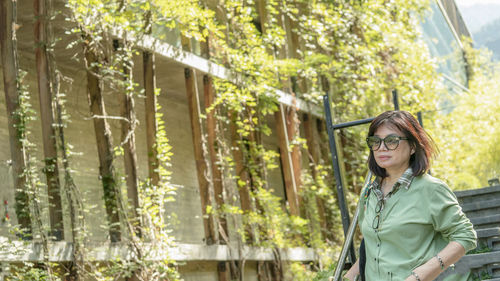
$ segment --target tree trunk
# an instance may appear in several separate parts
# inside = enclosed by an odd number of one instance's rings
[[[62,211],[57,153],[55,130],[53,126],[54,122],[54,114],[52,106],[52,99],[53,95],[50,81],[51,81],[47,51],[48,38],[47,33],[47,21],[48,17],[45,0],[35,0],[34,3],[35,24],[34,29],[36,60],[38,79],[38,88],[40,104],[40,112],[42,124],[42,133],[45,162],[44,172],[46,177],[49,199],[49,216],[52,235],[58,240],[64,239],[63,215]]]
[[[28,198],[26,191],[26,179],[23,175],[25,167],[25,158],[22,145],[19,139],[19,134],[18,129],[20,121],[18,117],[15,113],[19,110],[18,81],[18,68],[16,40],[16,0],[3,0],[0,5],[0,47],[3,71],[4,87],[7,112],[9,136],[11,157],[13,172],[13,179],[16,202],[15,208],[18,221],[26,234],[30,234],[32,230]]]
[[[84,50],[86,61],[88,88],[88,100],[93,120],[98,150],[100,175],[103,186],[105,206],[108,218],[110,239],[113,243],[121,240],[119,210],[119,190],[115,180],[113,161],[112,134],[108,123],[105,118],[107,115],[102,95],[101,82],[97,75],[100,71],[96,65],[98,62],[98,56],[88,43],[85,43]]]

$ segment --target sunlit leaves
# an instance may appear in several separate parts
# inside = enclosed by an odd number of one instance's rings
[[[491,55],[483,50],[474,50],[467,44],[466,53],[472,75],[469,84],[469,91],[453,97],[453,108],[448,108],[437,114],[436,122],[429,124],[434,136],[441,149],[441,153],[435,164],[435,173],[444,178],[453,189],[467,189],[485,187],[489,179],[500,176],[500,132],[498,124],[500,124],[500,82],[500,65],[491,61]]]

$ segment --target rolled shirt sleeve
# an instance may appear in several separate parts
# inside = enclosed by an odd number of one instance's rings
[[[441,233],[444,238],[449,241],[454,241],[462,245],[467,252],[477,247],[477,235],[470,220],[466,217],[459,204],[455,195],[446,184],[440,182],[440,184],[436,184],[427,189],[430,203],[431,218],[433,226],[436,231]]]

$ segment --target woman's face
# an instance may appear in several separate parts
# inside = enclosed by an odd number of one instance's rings
[[[414,153],[414,149],[410,147],[408,140],[399,140],[399,144],[395,150],[389,150],[386,146],[384,142],[381,143],[379,149],[375,151],[373,151],[376,162],[381,168],[385,168],[388,173],[391,174],[391,171],[402,171],[406,170],[409,166],[410,157]],[[393,135],[401,137],[405,137],[404,134],[397,129],[384,124],[376,130],[374,135],[382,139],[386,138],[388,136]]]

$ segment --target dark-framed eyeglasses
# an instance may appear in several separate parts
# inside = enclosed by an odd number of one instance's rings
[[[389,150],[396,150],[399,145],[400,140],[408,140],[408,138],[395,135],[390,135],[388,136],[387,136],[383,139],[377,136],[371,136],[366,138],[366,141],[369,148],[373,151],[377,151],[381,146],[382,142],[384,143],[385,147]]]
[[[380,224],[381,218],[381,211],[383,210],[384,204],[385,203],[384,199],[382,199],[377,201],[377,204],[375,208],[375,214],[376,214],[372,222],[372,228],[374,229],[378,229]]]

